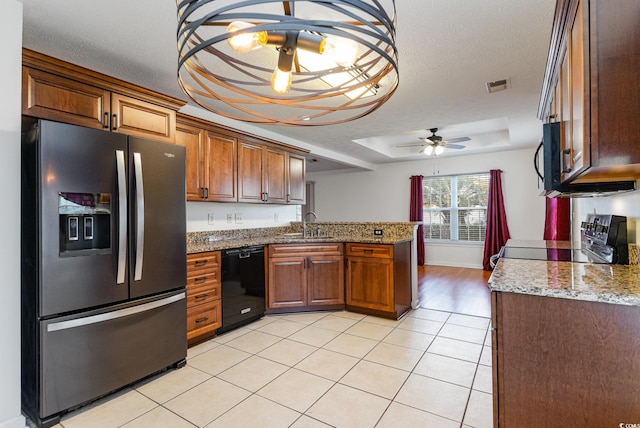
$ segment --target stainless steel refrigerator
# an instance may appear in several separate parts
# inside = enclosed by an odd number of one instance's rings
[[[51,427],[68,411],[166,368],[183,366],[186,356],[186,256],[185,147],[93,129],[24,117],[22,151],[22,267],[22,411],[38,426]]]

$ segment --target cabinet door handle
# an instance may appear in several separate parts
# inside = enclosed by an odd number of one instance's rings
[[[113,114],[112,117],[112,130],[114,131],[118,129],[118,127],[119,127],[117,114]]]
[[[207,317],[202,318],[198,319],[194,322],[197,324],[202,323],[208,321],[209,318]]]
[[[208,187],[205,187],[204,190],[204,198],[207,199],[208,199],[209,195],[209,192]]]
[[[569,156],[570,156],[571,150],[570,149],[566,149],[562,151],[562,171],[563,173],[567,173],[571,172],[572,169],[570,165],[568,167],[567,164],[565,161],[568,155]]]
[[[372,254],[374,251],[371,249],[365,249],[363,250],[365,254]]]
[[[207,279],[206,275],[205,277],[201,277],[195,278],[194,283],[198,284],[201,283],[205,282]]]
[[[206,260],[199,260],[195,261],[195,266],[203,266],[207,264],[208,260],[209,259],[204,259]]]
[[[289,203],[290,201],[290,194],[287,194],[286,197],[286,203]]]
[[[103,128],[108,129],[109,127],[109,112],[105,112],[104,114],[103,121]]]
[[[204,293],[206,294],[203,294],[195,296],[195,300],[196,302],[204,300],[208,297],[208,293]]]

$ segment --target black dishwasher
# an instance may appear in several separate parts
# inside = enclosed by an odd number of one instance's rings
[[[265,311],[265,275],[264,246],[251,246],[226,250],[222,250],[222,325],[216,332],[220,334],[256,320],[263,316]]]

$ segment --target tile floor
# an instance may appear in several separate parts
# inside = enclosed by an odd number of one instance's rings
[[[492,427],[492,388],[489,319],[420,308],[412,311],[398,322],[347,312],[323,312],[268,316],[250,325],[223,335],[189,349],[186,366],[149,379],[65,416],[56,428],[111,428],[276,427],[308,428],[333,427],[357,428],[428,427]]]

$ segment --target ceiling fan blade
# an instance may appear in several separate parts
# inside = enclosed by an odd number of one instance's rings
[[[447,143],[444,147],[450,149],[464,149],[465,147],[465,146],[457,144],[451,144]]]
[[[412,143],[408,144],[397,145],[394,147],[400,148],[413,147],[417,147],[424,146],[427,144],[423,143]]]
[[[459,137],[461,138],[457,138],[446,140],[447,144],[450,143],[457,143],[461,142],[470,141],[470,138],[468,137]]]

